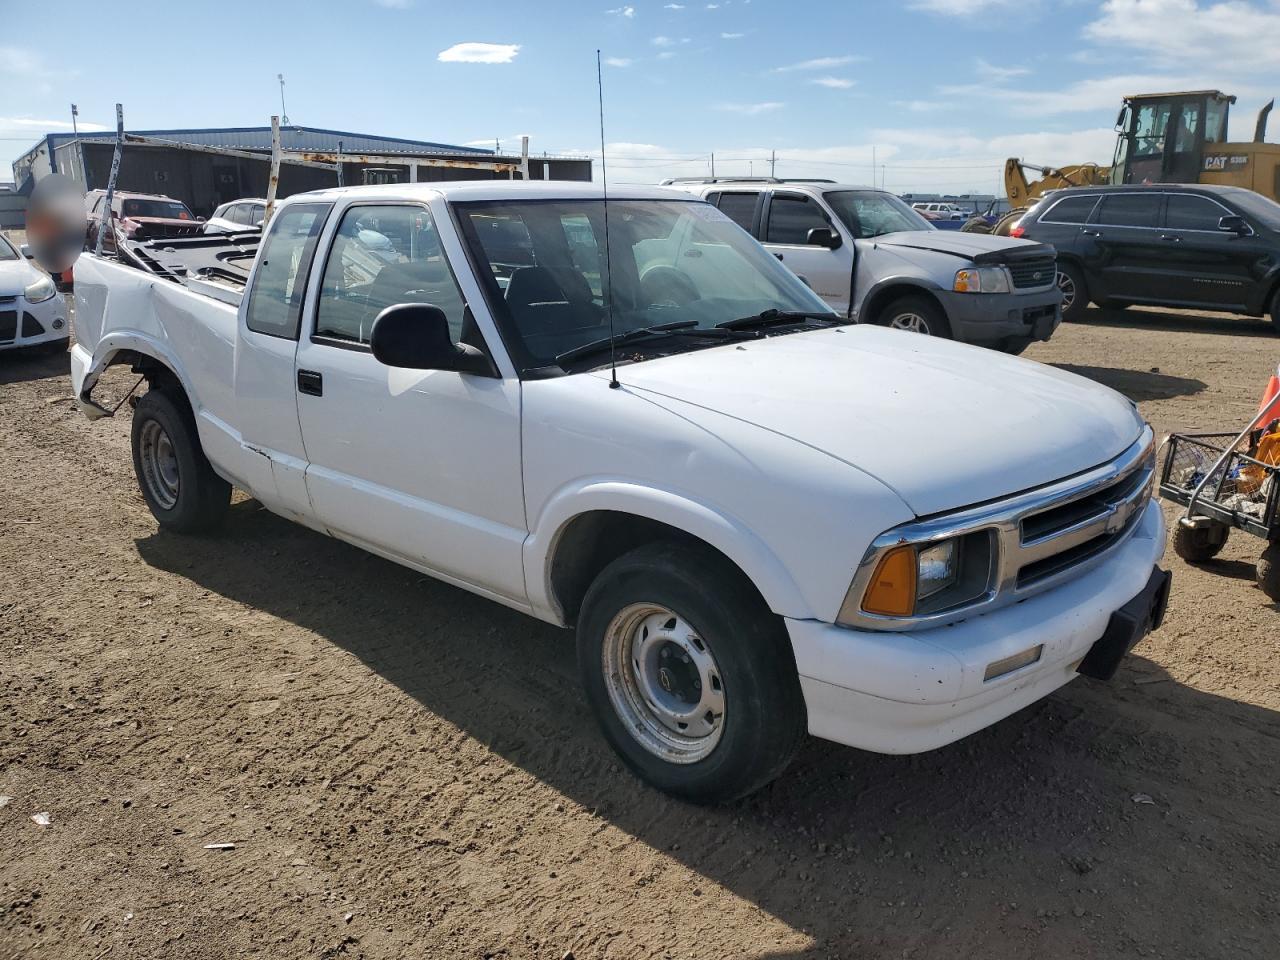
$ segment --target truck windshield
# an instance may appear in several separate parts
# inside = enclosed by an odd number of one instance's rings
[[[604,202],[592,199],[573,200],[469,202],[456,204],[460,224],[494,312],[521,368],[547,366],[579,347],[609,337],[606,295],[611,302],[615,334],[681,321],[682,334],[670,338],[691,349],[722,341],[686,331],[708,330],[721,323],[774,310],[782,314],[813,313],[835,316],[811,290],[717,208],[699,201],[611,199],[608,203],[609,260],[612,264],[612,283],[606,266]]]
[[[128,198],[123,200],[121,210],[122,216],[129,218],[158,218],[188,220],[193,220],[194,216],[184,203],[177,201]]]
[[[836,190],[824,192],[823,197],[842,222],[855,238],[862,239],[871,238],[894,232],[936,229],[914,209],[898,198],[879,191]]]

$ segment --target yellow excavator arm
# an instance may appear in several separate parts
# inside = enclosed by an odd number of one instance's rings
[[[1005,164],[1004,182],[1011,208],[1025,208],[1051,190],[1077,186],[1092,186],[1107,183],[1111,168],[1091,163],[1070,165],[1059,168],[1041,166],[1025,163],[1017,158],[1008,158]],[[1028,181],[1027,170],[1041,174],[1038,180]]]

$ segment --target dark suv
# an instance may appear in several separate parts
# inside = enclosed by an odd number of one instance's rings
[[[1090,300],[1103,307],[1145,304],[1232,312],[1252,316],[1268,314],[1280,333],[1280,204],[1242,187],[1158,184],[1069,188],[1048,193],[1026,213],[1010,235],[1052,244],[1057,251],[1064,320],[1078,319]]]

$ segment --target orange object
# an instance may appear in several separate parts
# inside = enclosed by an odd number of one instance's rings
[[[1263,417],[1259,422],[1265,427],[1272,418],[1280,417],[1280,377],[1272,374],[1258,409],[1260,413],[1269,407],[1268,416]]]
[[[1253,456],[1254,459],[1271,466],[1280,465],[1280,428],[1261,436]],[[1249,463],[1242,466],[1237,481],[1237,491],[1250,495],[1257,493],[1265,482],[1268,472],[1262,467]]]
[[[917,563],[915,549],[909,545],[893,549],[882,558],[864,596],[862,607],[868,613],[891,616],[908,616],[913,612],[917,593]]]

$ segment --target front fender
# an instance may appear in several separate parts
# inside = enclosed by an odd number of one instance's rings
[[[561,536],[573,518],[594,511],[610,511],[643,517],[682,530],[714,547],[736,564],[755,585],[772,611],[791,618],[808,619],[814,616],[796,584],[777,556],[744,523],[716,507],[693,499],[684,494],[614,478],[585,478],[558,490],[545,505],[523,547],[527,593],[537,615],[561,624],[565,619],[554,598],[551,582],[551,560]]]

